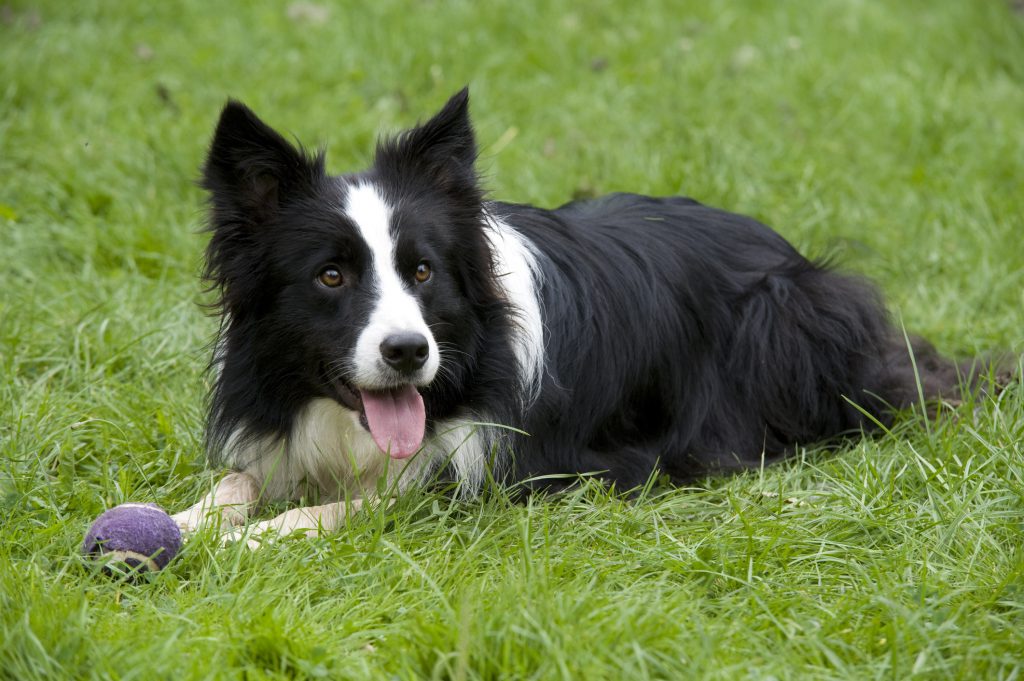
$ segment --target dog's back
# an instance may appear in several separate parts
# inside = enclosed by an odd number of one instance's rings
[[[917,338],[911,354],[903,335],[891,326],[878,291],[868,282],[807,260],[774,231],[752,219],[707,207],[689,199],[618,194],[590,201],[575,202],[550,212],[528,207],[497,205],[494,211],[529,239],[537,250],[543,283],[540,293],[546,337],[546,369],[543,392],[520,426],[531,434],[515,444],[517,477],[574,471],[601,471],[624,488],[641,484],[656,467],[681,480],[709,472],[740,469],[782,457],[799,444],[810,444],[874,428],[923,395],[925,399],[955,395],[962,379],[960,368]]]

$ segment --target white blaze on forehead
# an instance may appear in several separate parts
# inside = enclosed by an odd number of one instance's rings
[[[425,322],[417,299],[412,295],[396,270],[394,241],[391,231],[392,208],[373,184],[366,182],[348,186],[343,212],[356,226],[372,253],[371,276],[377,300],[368,322],[357,342],[354,354],[354,383],[361,387],[379,388],[394,387],[390,371],[381,357],[380,346],[384,339],[393,334],[415,332],[422,334],[428,340],[429,354],[426,363],[411,379],[412,383],[423,386],[432,380],[439,367],[439,355],[436,343]]]
[[[390,227],[392,209],[372,184],[362,183],[348,186],[345,198],[344,210],[347,217],[355,223],[362,237],[369,247],[373,255],[374,267],[379,269],[382,263],[389,265],[385,268],[394,276],[393,256],[394,250]]]

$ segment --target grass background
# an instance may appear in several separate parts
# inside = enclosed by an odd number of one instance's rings
[[[388,510],[365,514],[331,538],[277,543],[254,554],[200,536],[167,571],[134,586],[105,579],[76,555],[88,522],[106,507],[132,499],[182,509],[209,485],[200,444],[206,351],[215,323],[199,310],[202,197],[193,183],[220,106],[229,95],[244,99],[272,124],[329,150],[328,166],[337,173],[367,164],[375,137],[428,115],[462,84],[470,83],[484,169],[496,198],[547,205],[613,189],[688,196],[761,218],[811,254],[831,254],[881,282],[897,318],[953,355],[1024,348],[1024,21],[1019,4],[999,0],[744,2],[397,2],[317,4],[179,1],[144,3],[80,1],[0,3],[0,678],[894,678],[1019,679],[1024,658],[1024,399],[1019,388],[924,428],[910,416],[891,434],[832,453],[809,450],[792,463],[683,490],[659,489],[629,504],[591,488],[555,501],[512,505],[497,492],[470,504],[419,491]]]

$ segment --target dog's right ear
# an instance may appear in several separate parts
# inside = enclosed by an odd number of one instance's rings
[[[283,196],[311,187],[316,180],[324,175],[323,155],[312,158],[291,144],[261,120],[246,105],[230,99],[222,111],[202,172],[201,186],[210,192],[215,229],[226,222],[260,224],[274,215]]]

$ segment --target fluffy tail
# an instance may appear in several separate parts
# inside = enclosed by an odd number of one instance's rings
[[[942,404],[957,406],[970,396],[996,395],[1014,380],[1014,366],[1008,355],[1001,355],[956,361],[941,355],[930,342],[920,337],[895,334],[886,344],[873,391],[880,401],[884,411],[900,410],[924,402],[930,415],[935,415]]]

